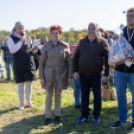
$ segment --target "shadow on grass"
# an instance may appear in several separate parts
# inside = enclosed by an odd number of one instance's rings
[[[89,121],[80,125],[77,125],[76,122],[80,116],[81,114],[80,109],[75,109],[73,104],[69,106],[64,108],[62,108],[62,116],[63,122],[61,123],[57,123],[53,121],[52,121],[50,125],[46,126],[44,126],[44,114],[40,115],[33,116],[27,119],[23,119],[19,121],[6,126],[0,129],[2,130],[1,134],[69,134],[67,133],[74,134],[83,134],[87,133],[94,134],[127,134],[128,128],[132,124],[128,123],[130,124],[126,127],[122,127],[114,130],[112,129],[110,129],[110,127],[114,122],[118,120],[118,108],[116,107],[106,108],[102,108],[101,123],[100,125],[94,125],[93,122],[93,116],[91,112],[89,116]],[[130,102],[128,105],[129,111],[132,107],[131,103]],[[10,111],[14,109],[10,109],[2,112],[5,113]]]
[[[15,81],[13,80],[0,80],[0,83],[13,83],[14,85]]]
[[[5,114],[18,109],[19,108],[10,108],[12,109],[8,109],[0,111],[0,116],[3,114]]]

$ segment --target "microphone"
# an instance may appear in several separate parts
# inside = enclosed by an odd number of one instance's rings
[[[24,33],[21,33],[22,38],[24,35]],[[25,43],[25,39],[24,41],[24,45],[27,45]]]
[[[24,33],[21,33],[21,36],[24,36]]]

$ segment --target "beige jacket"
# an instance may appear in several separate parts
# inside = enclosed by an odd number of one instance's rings
[[[57,44],[52,44],[51,40],[44,45],[40,62],[39,69],[39,73],[40,79],[43,78],[45,79],[45,85],[41,87],[45,89],[67,89],[68,87],[68,78],[71,77],[72,77],[72,62],[70,56],[70,49],[68,44],[62,41],[61,41]]]

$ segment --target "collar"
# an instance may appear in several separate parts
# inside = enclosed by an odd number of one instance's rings
[[[97,38],[96,36],[93,40],[90,40],[89,36],[88,35],[88,38],[91,43],[92,42]]]
[[[21,37],[18,33],[14,31],[13,34],[14,37],[21,38]]]
[[[52,38],[51,40],[52,44],[56,44],[55,45],[62,41],[60,38],[58,42],[55,42]]]

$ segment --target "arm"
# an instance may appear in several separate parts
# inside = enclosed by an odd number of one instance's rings
[[[1,50],[4,50],[8,48],[8,46],[6,45],[1,45]]]
[[[67,61],[68,65],[69,75],[68,74],[69,78],[72,78],[72,61],[70,55],[70,48],[68,44],[67,49]]]
[[[73,60],[73,72],[78,72],[78,65],[80,54],[81,56],[80,49],[80,42],[82,41],[80,41],[76,49]]]
[[[8,47],[11,52],[12,53],[16,53],[21,47],[23,43],[21,42],[23,41],[20,41],[15,44],[12,38],[10,36],[8,39]]]
[[[108,60],[109,50],[109,46],[107,41],[106,40],[103,44],[103,49],[102,56],[104,57],[105,63],[105,69],[104,76],[108,77],[109,73],[109,69]]]
[[[45,78],[44,73],[44,69],[46,58],[46,46],[44,46],[43,49],[41,57],[39,64],[39,75],[40,79],[44,78],[43,79]]]

